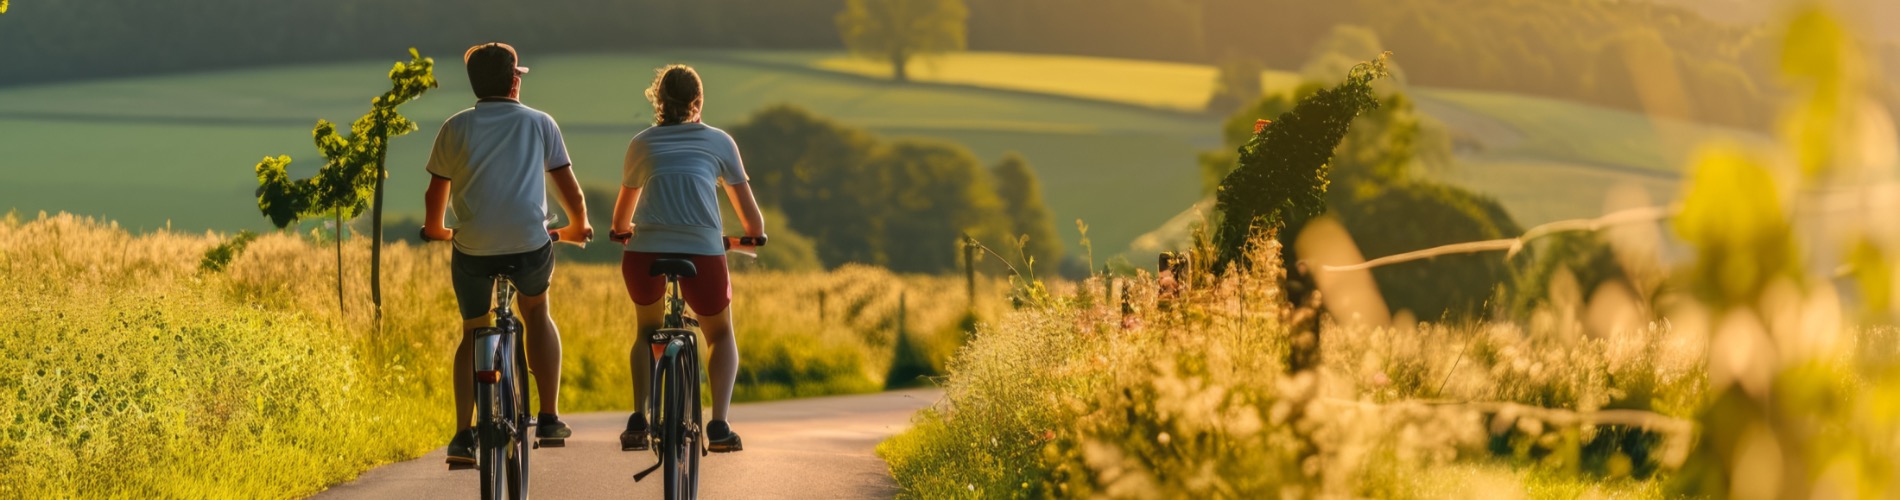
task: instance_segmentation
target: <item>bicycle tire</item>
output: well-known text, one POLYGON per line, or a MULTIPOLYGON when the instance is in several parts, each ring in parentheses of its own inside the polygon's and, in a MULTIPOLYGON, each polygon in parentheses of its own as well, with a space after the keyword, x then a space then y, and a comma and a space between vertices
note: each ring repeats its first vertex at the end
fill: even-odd
POLYGON ((476 443, 481 495, 482 500, 496 500, 500 498, 499 492, 505 491, 505 475, 502 471, 505 451, 504 447, 491 445, 492 438, 488 435, 494 432, 497 412, 500 408, 500 392, 495 384, 477 383, 476 394, 478 421, 476 427, 476 443))
POLYGON ((513 425, 514 438, 509 446, 510 458, 507 463, 508 495, 511 500, 526 500, 528 496, 530 470, 531 430, 526 424, 530 417, 528 413, 530 375, 526 367, 524 344, 519 335, 510 335, 508 342, 512 347, 512 354, 507 358, 511 360, 509 375, 505 381, 510 388, 506 409, 513 425))
POLYGON ((686 434, 686 442, 683 447, 689 464, 685 478, 689 498, 696 498, 700 460, 703 448, 704 428, 701 421, 702 410, 701 401, 700 367, 696 349, 690 348, 695 344, 688 342, 688 349, 684 349, 683 353, 688 362, 688 368, 682 372, 688 375, 682 378, 683 384, 688 388, 684 393, 691 409, 690 417, 693 424, 686 434))
POLYGON ((663 359, 661 373, 664 378, 662 443, 660 447, 664 479, 664 499, 683 499, 690 498, 683 473, 682 460, 686 454, 681 452, 686 448, 685 392, 683 386, 682 370, 684 363, 678 357, 668 357, 663 359))

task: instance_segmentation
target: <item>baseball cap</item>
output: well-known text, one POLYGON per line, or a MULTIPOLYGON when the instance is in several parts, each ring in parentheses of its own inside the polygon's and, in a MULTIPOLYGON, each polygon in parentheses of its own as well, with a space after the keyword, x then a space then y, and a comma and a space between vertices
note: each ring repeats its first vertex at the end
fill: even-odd
POLYGON ((510 76, 525 74, 529 72, 529 67, 519 66, 518 54, 513 47, 505 43, 492 42, 474 46, 468 49, 464 56, 464 61, 468 72, 471 77, 482 75, 493 75, 507 71, 511 72, 510 76))

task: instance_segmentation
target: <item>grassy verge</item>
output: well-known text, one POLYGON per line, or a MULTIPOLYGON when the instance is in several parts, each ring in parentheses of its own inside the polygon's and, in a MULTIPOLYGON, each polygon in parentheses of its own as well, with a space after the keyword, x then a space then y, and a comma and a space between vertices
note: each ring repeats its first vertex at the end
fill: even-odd
MULTIPOLYGON (((296 497, 312 494, 377 464, 413 457, 441 445, 452 423, 448 359, 459 323, 448 283, 448 247, 392 245, 385 253, 385 320, 381 332, 372 327, 366 282, 368 247, 357 241, 344 246, 347 315, 338 317, 333 247, 278 233, 258 238, 220 274, 198 270, 199 256, 220 241, 214 236, 166 232, 133 236, 113 225, 62 215, 26 221, 10 215, 0 227, 0 302, 10 305, 0 324, 0 427, 0 497, 296 497)), ((869 391, 882 388, 897 347, 897 302, 908 296, 902 327, 939 366, 960 340, 964 301, 962 279, 896 276, 875 268, 851 268, 824 274, 742 274, 733 279, 743 368, 736 399, 749 400, 869 391)), ((622 410, 630 407, 627 354, 632 345, 632 310, 615 266, 559 264, 552 303, 564 339, 563 411, 622 410)), ((997 283, 985 281, 981 297, 998 297, 997 283)), ((994 300, 976 306, 991 312, 1003 306, 994 300)))
POLYGON ((879 446, 908 495, 923 498, 1071 497, 1164 498, 1360 497, 1439 498, 1512 496, 1569 497, 1586 494, 1659 497, 1670 469, 1669 453, 1686 453, 1686 436, 1562 422, 1526 411, 1457 403, 1475 401, 1588 411, 1636 406, 1665 418, 1689 418, 1703 399, 1702 345, 1660 327, 1600 340, 1558 328, 1529 330, 1507 325, 1365 327, 1329 323, 1322 329, 1324 366, 1315 372, 1287 376, 1289 311, 1275 295, 1272 275, 1234 276, 1159 309, 1153 279, 1129 280, 1132 313, 1090 295, 1102 285, 1085 286, 1045 307, 1022 310, 987 326, 953 359, 945 386, 948 405, 921 415, 913 429, 879 446))

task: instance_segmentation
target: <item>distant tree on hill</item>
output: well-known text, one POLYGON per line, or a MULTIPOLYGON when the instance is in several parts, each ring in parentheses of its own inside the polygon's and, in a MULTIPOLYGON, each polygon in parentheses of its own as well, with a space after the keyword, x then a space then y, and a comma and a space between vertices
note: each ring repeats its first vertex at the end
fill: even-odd
POLYGON ((882 264, 898 272, 939 273, 956 270, 959 262, 958 239, 960 234, 967 234, 987 242, 999 242, 1008 239, 1009 224, 989 173, 969 150, 954 144, 917 140, 898 140, 881 149, 866 169, 884 180, 884 189, 870 192, 872 205, 865 207, 867 212, 879 212, 876 221, 881 233, 883 256, 882 264))
POLYGON ((749 166, 750 182, 762 205, 782 209, 789 228, 810 236, 824 265, 833 268, 852 263, 884 266, 900 272, 940 273, 957 269, 959 235, 968 234, 995 248, 1012 239, 1012 225, 989 169, 967 149, 951 143, 914 140, 884 141, 863 130, 842 125, 794 106, 777 106, 762 110, 746 121, 729 128, 749 166))
POLYGON ((836 20, 843 42, 856 55, 891 62, 894 80, 907 81, 907 64, 912 58, 963 50, 966 46, 968 10, 961 0, 849 0, 836 20))
POLYGON ((1215 90, 1206 106, 1206 111, 1218 113, 1229 113, 1258 99, 1264 92, 1261 75, 1265 68, 1257 61, 1241 54, 1230 54, 1219 63, 1215 90))
POLYGON ((1044 203, 1040 182, 1029 162, 1013 151, 1007 155, 990 171, 997 184, 997 192, 1011 221, 1010 234, 1016 238, 1028 237, 1021 252, 1028 258, 1034 260, 1033 271, 1039 277, 1055 271, 1059 263, 1063 249, 1056 232, 1051 212, 1044 203))

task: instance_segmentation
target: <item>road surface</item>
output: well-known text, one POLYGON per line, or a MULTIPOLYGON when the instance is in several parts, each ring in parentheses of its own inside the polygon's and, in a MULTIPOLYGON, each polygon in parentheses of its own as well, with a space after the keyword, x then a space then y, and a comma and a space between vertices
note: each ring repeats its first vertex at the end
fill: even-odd
MULTIPOLYGON (((917 389, 866 395, 831 397, 734 405, 732 412, 734 427, 744 439, 745 451, 702 457, 701 497, 711 499, 744 498, 891 498, 899 492, 883 460, 873 455, 876 444, 908 427, 912 414, 938 401, 940 390, 917 389)), ((661 477, 657 473, 636 484, 631 474, 656 462, 652 452, 621 452, 616 438, 625 425, 625 412, 571 414, 563 417, 575 431, 566 448, 542 448, 532 452, 531 496, 544 499, 659 498, 661 477)), ((444 463, 444 450, 439 448, 421 458, 380 467, 315 496, 319 500, 384 499, 478 498, 478 475, 474 469, 449 471, 444 463)))

